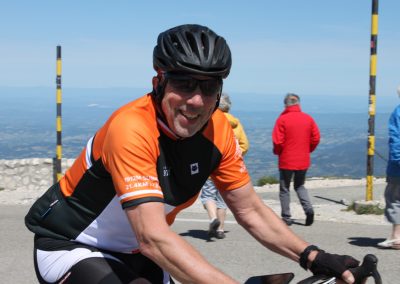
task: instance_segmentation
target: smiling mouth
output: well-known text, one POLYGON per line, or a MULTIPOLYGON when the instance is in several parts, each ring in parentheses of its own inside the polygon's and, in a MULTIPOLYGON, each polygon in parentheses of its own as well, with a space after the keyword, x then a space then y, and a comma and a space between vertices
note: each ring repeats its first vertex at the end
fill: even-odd
POLYGON ((187 119, 190 120, 194 120, 200 117, 200 114, 192 114, 186 113, 181 110, 178 112, 187 119))

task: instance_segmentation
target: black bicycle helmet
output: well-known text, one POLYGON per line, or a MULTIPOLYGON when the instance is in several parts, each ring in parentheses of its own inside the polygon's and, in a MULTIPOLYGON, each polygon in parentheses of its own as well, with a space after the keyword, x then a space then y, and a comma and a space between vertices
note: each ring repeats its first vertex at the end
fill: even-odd
POLYGON ((193 24, 176 26, 162 33, 158 37, 157 44, 154 49, 153 54, 153 64, 154 68, 157 72, 161 71, 168 72, 181 73, 226 78, 229 74, 232 62, 230 49, 224 38, 218 35, 210 29, 204 26, 193 24))

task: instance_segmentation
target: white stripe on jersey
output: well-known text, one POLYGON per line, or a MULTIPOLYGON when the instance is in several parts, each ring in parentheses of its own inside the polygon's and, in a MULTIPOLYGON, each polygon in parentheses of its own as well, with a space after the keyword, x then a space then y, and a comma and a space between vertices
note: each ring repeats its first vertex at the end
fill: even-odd
POLYGON ((132 197, 145 194, 156 194, 160 196, 162 198, 164 197, 162 191, 158 190, 153 190, 147 189, 149 190, 138 190, 133 192, 129 192, 120 196, 119 199, 122 200, 128 197, 132 197))
POLYGON ((86 147, 86 154, 85 156, 87 169, 89 169, 92 165, 91 158, 92 146, 92 142, 94 137, 92 136, 88 141, 86 147))

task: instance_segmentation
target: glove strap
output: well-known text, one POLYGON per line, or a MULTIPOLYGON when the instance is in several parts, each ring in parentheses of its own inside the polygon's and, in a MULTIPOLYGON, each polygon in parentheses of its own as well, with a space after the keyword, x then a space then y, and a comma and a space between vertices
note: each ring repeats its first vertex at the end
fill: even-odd
POLYGON ((305 249, 300 255, 299 263, 302 268, 306 270, 308 269, 308 258, 309 254, 313 251, 323 251, 316 246, 314 245, 309 245, 309 246, 305 248, 305 249))

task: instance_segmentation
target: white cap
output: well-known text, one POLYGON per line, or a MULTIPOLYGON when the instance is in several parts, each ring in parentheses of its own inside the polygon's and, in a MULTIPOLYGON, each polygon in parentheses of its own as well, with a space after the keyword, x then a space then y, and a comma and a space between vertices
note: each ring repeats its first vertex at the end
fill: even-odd
POLYGON ((400 98, 400 84, 397 88, 397 93, 400 98))

